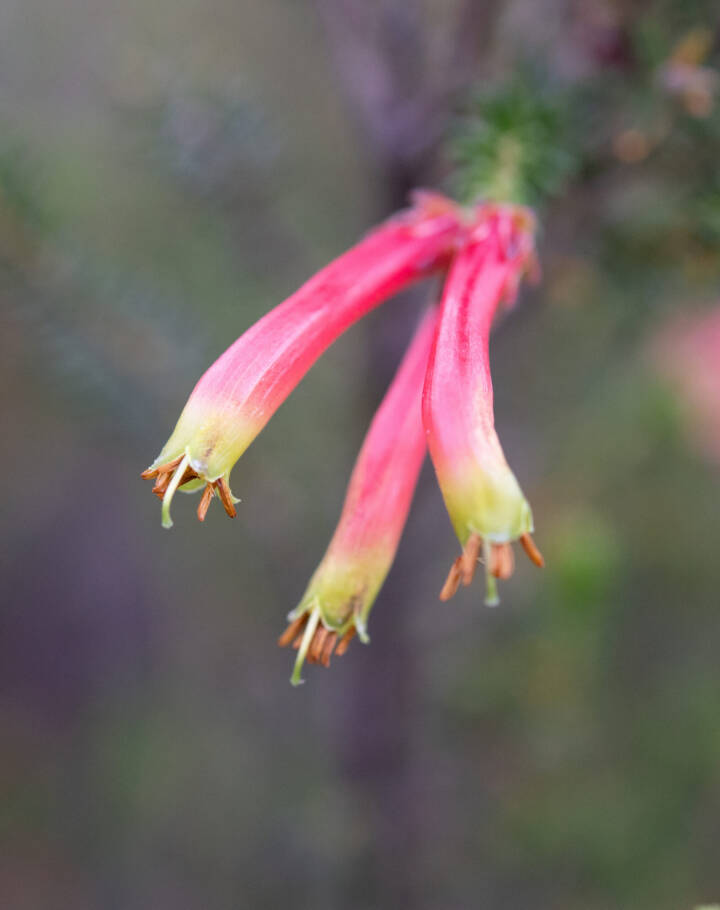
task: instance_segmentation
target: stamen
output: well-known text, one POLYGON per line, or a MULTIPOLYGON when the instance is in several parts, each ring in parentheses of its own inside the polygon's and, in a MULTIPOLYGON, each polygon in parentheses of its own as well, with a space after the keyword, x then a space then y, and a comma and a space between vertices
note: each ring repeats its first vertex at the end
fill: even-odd
POLYGON ((173 524, 170 515, 170 507, 172 499, 179 485, 184 474, 190 458, 186 454, 180 461, 164 494, 161 515, 162 513, 162 526, 165 528, 171 528, 173 524))
POLYGON ((490 572, 495 577, 499 579, 506 580, 513 574, 514 568, 514 557, 511 545, 507 543, 495 544, 492 547, 492 552, 490 572))
POLYGON ((197 513, 198 520, 202 522, 204 521, 214 494, 214 488, 211 483, 207 483, 198 506, 197 513))
POLYGON ((332 654, 338 638, 338 633, 333 631, 329 633, 321 655, 320 660, 323 666, 328 667, 330 666, 330 658, 332 654))
POLYGON ((142 472, 140 476, 144 479, 151 479, 159 475, 172 472, 177 467, 181 461, 183 456, 178 456, 178 457, 156 468, 149 468, 142 472))
POLYGON ((319 662, 328 636, 329 636, 330 632, 323 624, 317 629, 308 653, 308 659, 313 663, 319 662))
POLYGON ((449 601, 455 594, 459 586, 461 578, 461 567, 462 557, 457 557, 452 565, 448 575, 439 595, 440 601, 449 601))
POLYGON ((152 490, 154 494, 158 495, 162 498, 171 480, 171 473, 164 473, 159 475, 157 480, 152 490))
POLYGON ((503 573, 500 577, 504 579, 510 578, 514 572, 515 566, 515 561, 514 552, 512 547, 509 543, 505 546, 504 553, 504 560, 503 573))
POLYGON ((228 516, 232 518, 236 517, 236 513, 229 487, 224 477, 220 477, 216 482, 219 497, 228 516))
POLYGON ((316 604, 310 612, 307 623, 298 652, 291 678, 291 684, 295 686, 302 684, 301 671, 317 626, 320 619, 320 611, 316 604))
POLYGON ((545 562, 544 558, 534 542, 533 538, 529 533, 525 533, 520 538, 521 543, 525 552, 531 561, 537 566, 541 568, 545 567, 545 562))
POLYGON ((481 537, 476 534, 471 534, 465 545, 460 565, 461 578, 463 585, 467 586, 471 584, 476 570, 480 553, 483 547, 483 543, 481 537))
POLYGON ((182 478, 180 482, 180 487, 192 480, 198 477, 198 474, 190 467, 186 467, 182 475, 182 478))
POLYGON ((279 647, 285 647, 291 643, 302 630, 308 618, 308 613, 303 613, 292 621, 283 633, 278 639, 277 643, 279 647))
POLYGON ((354 626, 351 626, 343 636, 337 646, 335 653, 337 657, 343 656, 346 652, 350 643, 356 634, 356 630, 354 626))
POLYGON ((498 594, 496 580, 491 571, 492 555, 492 544, 487 541, 483 541, 483 553, 485 565, 486 590, 485 601, 485 605, 489 607, 497 606, 500 602, 498 594))

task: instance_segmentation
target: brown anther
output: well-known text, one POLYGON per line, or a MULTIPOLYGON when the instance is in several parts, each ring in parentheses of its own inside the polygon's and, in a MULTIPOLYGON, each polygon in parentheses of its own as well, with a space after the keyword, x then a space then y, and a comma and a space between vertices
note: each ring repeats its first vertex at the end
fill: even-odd
POLYGON ((505 552, 505 560, 504 573, 500 578, 506 579, 512 576, 515 568, 515 560, 513 548, 508 543, 505 552))
POLYGON ((336 644, 338 637, 337 632, 330 632, 327 637, 320 657, 320 661, 324 667, 330 667, 330 659, 336 644))
POLYGON ((470 585, 472 581, 477 567, 478 561, 482 548, 482 540, 480 536, 476 534, 471 534, 465 545, 460 564, 460 570, 462 583, 466 586, 470 585))
POLYGON ((495 577, 499 577, 500 568, 503 558, 501 547, 503 545, 492 544, 491 549, 490 563, 486 570, 495 577))
POLYGON ((182 455, 156 468, 149 468, 142 472, 140 476, 144 479, 151 479, 159 475, 170 473, 179 465, 183 457, 182 455))
POLYGON ((337 646, 335 653, 337 657, 344 655, 348 648, 350 643, 356 634, 356 628, 352 625, 343 636, 337 646))
POLYGON ((200 522, 204 521, 214 494, 214 487, 212 483, 207 483, 201 497, 197 511, 197 516, 200 522))
POLYGON ((513 574, 514 568, 514 557, 511 545, 507 543, 501 544, 493 544, 491 552, 491 558, 490 573, 495 577, 502 580, 506 580, 513 574))
POLYGON ((190 467, 187 467, 184 472, 182 477, 179 483, 179 487, 182 487, 182 485, 198 477, 198 475, 196 471, 190 467))
POLYGON ((215 482, 219 497, 228 516, 232 518, 236 517, 236 511, 232 499, 229 488, 225 479, 222 477, 215 482))
POLYGON ((183 459, 184 456, 180 455, 173 459, 158 467, 158 473, 166 473, 174 471, 179 465, 183 459))
POLYGON ((152 492, 162 498, 171 480, 171 473, 161 473, 158 477, 154 486, 153 487, 152 492))
POLYGON ((537 566, 541 568, 545 567, 545 560, 537 547, 529 533, 525 533, 520 538, 521 543, 525 552, 531 561, 537 566))
POLYGON ((278 639, 277 643, 279 647, 284 647, 290 644, 303 630, 308 618, 307 611, 292 621, 283 633, 278 639))
POLYGON ((331 633, 324 625, 320 624, 317 629, 313 637, 308 653, 309 660, 313 663, 320 662, 327 638, 331 633))
MULTIPOLYGON (((160 498, 162 498, 172 479, 173 473, 180 461, 176 460, 158 468, 155 475, 157 478, 154 486, 152 492, 160 498)), ((181 486, 199 475, 191 468, 187 466, 178 485, 181 486)))
POLYGON ((439 595, 440 601, 448 601, 454 596, 459 586, 461 578, 461 567, 462 557, 457 557, 452 565, 446 580, 439 595))

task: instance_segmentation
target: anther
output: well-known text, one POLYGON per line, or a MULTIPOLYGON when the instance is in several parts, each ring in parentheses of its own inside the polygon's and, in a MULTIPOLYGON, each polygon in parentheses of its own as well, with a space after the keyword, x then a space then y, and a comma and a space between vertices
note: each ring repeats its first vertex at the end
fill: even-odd
POLYGON ((179 483, 180 487, 181 486, 190 481, 198 477, 197 473, 192 468, 188 466, 183 473, 179 483))
POLYGON ((461 579, 463 584, 467 586, 471 584, 477 567, 478 561, 483 545, 481 537, 476 534, 471 534, 464 548, 460 564, 461 579))
POLYGON ((153 487, 152 492, 162 498, 166 489, 170 482, 171 478, 171 472, 166 472, 159 475, 154 486, 153 487))
POLYGON ((513 574, 514 568, 514 558, 512 548, 509 543, 492 545, 490 573, 498 579, 506 580, 513 574))
POLYGON ((224 478, 220 477, 216 482, 219 497, 228 516, 232 518, 236 517, 236 512, 228 485, 224 478))
POLYGON ((207 483, 201 497, 197 511, 197 516, 200 522, 204 521, 214 494, 214 488, 211 483, 207 483))
POLYGON ((335 653, 337 657, 344 655, 348 648, 350 643, 356 634, 356 630, 354 626, 351 626, 343 636, 337 646, 335 653))
POLYGON ((308 652, 308 658, 311 663, 317 663, 320 659, 325 645, 326 639, 331 632, 321 624, 315 634, 308 652))
POLYGON ((520 538, 521 543, 525 552, 531 561, 537 566, 541 568, 545 567, 545 561, 541 553, 535 544, 530 534, 525 532, 520 538))
POLYGON ((308 615, 307 613, 303 613, 291 622, 283 633, 278 639, 277 643, 279 647, 284 647, 291 643, 302 630, 307 621, 308 615))
POLYGON ((461 567, 462 557, 457 557, 452 565, 446 580, 439 595, 440 601, 448 601, 454 596, 459 586, 461 578, 461 567))
POLYGON ((320 659, 323 666, 328 667, 330 666, 330 659, 336 644, 338 637, 337 632, 330 632, 326 640, 320 659))
POLYGON ((178 457, 156 468, 149 468, 142 472, 140 476, 144 479, 151 479, 160 475, 172 472, 180 463, 183 456, 178 456, 178 457))

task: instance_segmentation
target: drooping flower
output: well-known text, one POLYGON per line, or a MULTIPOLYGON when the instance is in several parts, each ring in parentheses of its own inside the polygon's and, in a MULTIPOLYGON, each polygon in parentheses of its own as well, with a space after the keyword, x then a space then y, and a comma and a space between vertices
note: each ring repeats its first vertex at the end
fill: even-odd
POLYGON ((426 449, 421 413, 421 395, 429 353, 435 331, 438 310, 435 306, 421 321, 410 346, 370 426, 352 473, 339 523, 330 544, 299 605, 288 617, 289 626, 279 640, 281 647, 293 643, 299 649, 291 682, 298 685, 304 659, 328 665, 332 653, 343 654, 356 631, 362 642, 367 642, 367 617, 393 561, 404 526, 426 449))
POLYGON ((295 293, 245 332, 205 373, 195 387, 168 442, 143 477, 157 479, 153 490, 163 501, 163 526, 171 527, 170 503, 178 487, 188 492, 204 488, 197 515, 202 522, 213 496, 218 495, 228 515, 235 516, 234 502, 229 485, 229 474, 234 464, 326 348, 357 319, 407 285, 447 266, 464 229, 461 210, 442 196, 420 192, 409 210, 394 216, 314 276, 295 293))
POLYGON ((443 292, 441 314, 428 366, 423 395, 423 417, 430 453, 450 518, 464 552, 454 563, 440 595, 443 601, 453 596, 460 583, 470 584, 480 557, 485 564, 487 582, 486 603, 492 606, 498 602, 495 578, 509 578, 515 566, 510 542, 519 539, 531 559, 540 566, 544 562, 532 540, 533 522, 531 510, 506 460, 494 427, 493 394, 489 362, 489 334, 498 310, 513 303, 519 283, 527 271, 535 268, 534 239, 534 219, 530 211, 516 206, 479 206, 475 225, 453 261, 443 292))

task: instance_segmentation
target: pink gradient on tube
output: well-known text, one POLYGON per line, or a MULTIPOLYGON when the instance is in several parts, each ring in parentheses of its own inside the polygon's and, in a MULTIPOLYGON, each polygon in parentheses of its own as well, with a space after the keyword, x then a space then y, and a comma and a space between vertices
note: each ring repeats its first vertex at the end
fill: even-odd
POLYGON ((421 394, 429 354, 437 321, 437 307, 433 307, 423 318, 402 363, 371 424, 352 473, 341 517, 328 551, 335 556, 342 554, 353 555, 383 547, 391 561, 403 530, 426 449, 425 435, 421 418, 421 394))
POLYGON ((429 362, 423 397, 423 415, 432 459, 439 473, 461 471, 474 462, 488 469, 507 469, 506 461, 494 428, 493 393, 489 359, 489 338, 493 321, 501 305, 512 302, 519 280, 528 265, 528 240, 518 230, 510 213, 497 212, 484 219, 474 231, 454 260, 443 291, 442 313, 429 362))
POLYGON ((461 232, 460 215, 450 203, 439 212, 421 201, 416 207, 389 220, 319 272, 289 298, 258 321, 221 355, 197 383, 192 395, 240 416, 259 431, 329 345, 352 324, 377 305, 409 284, 447 265, 461 232))

